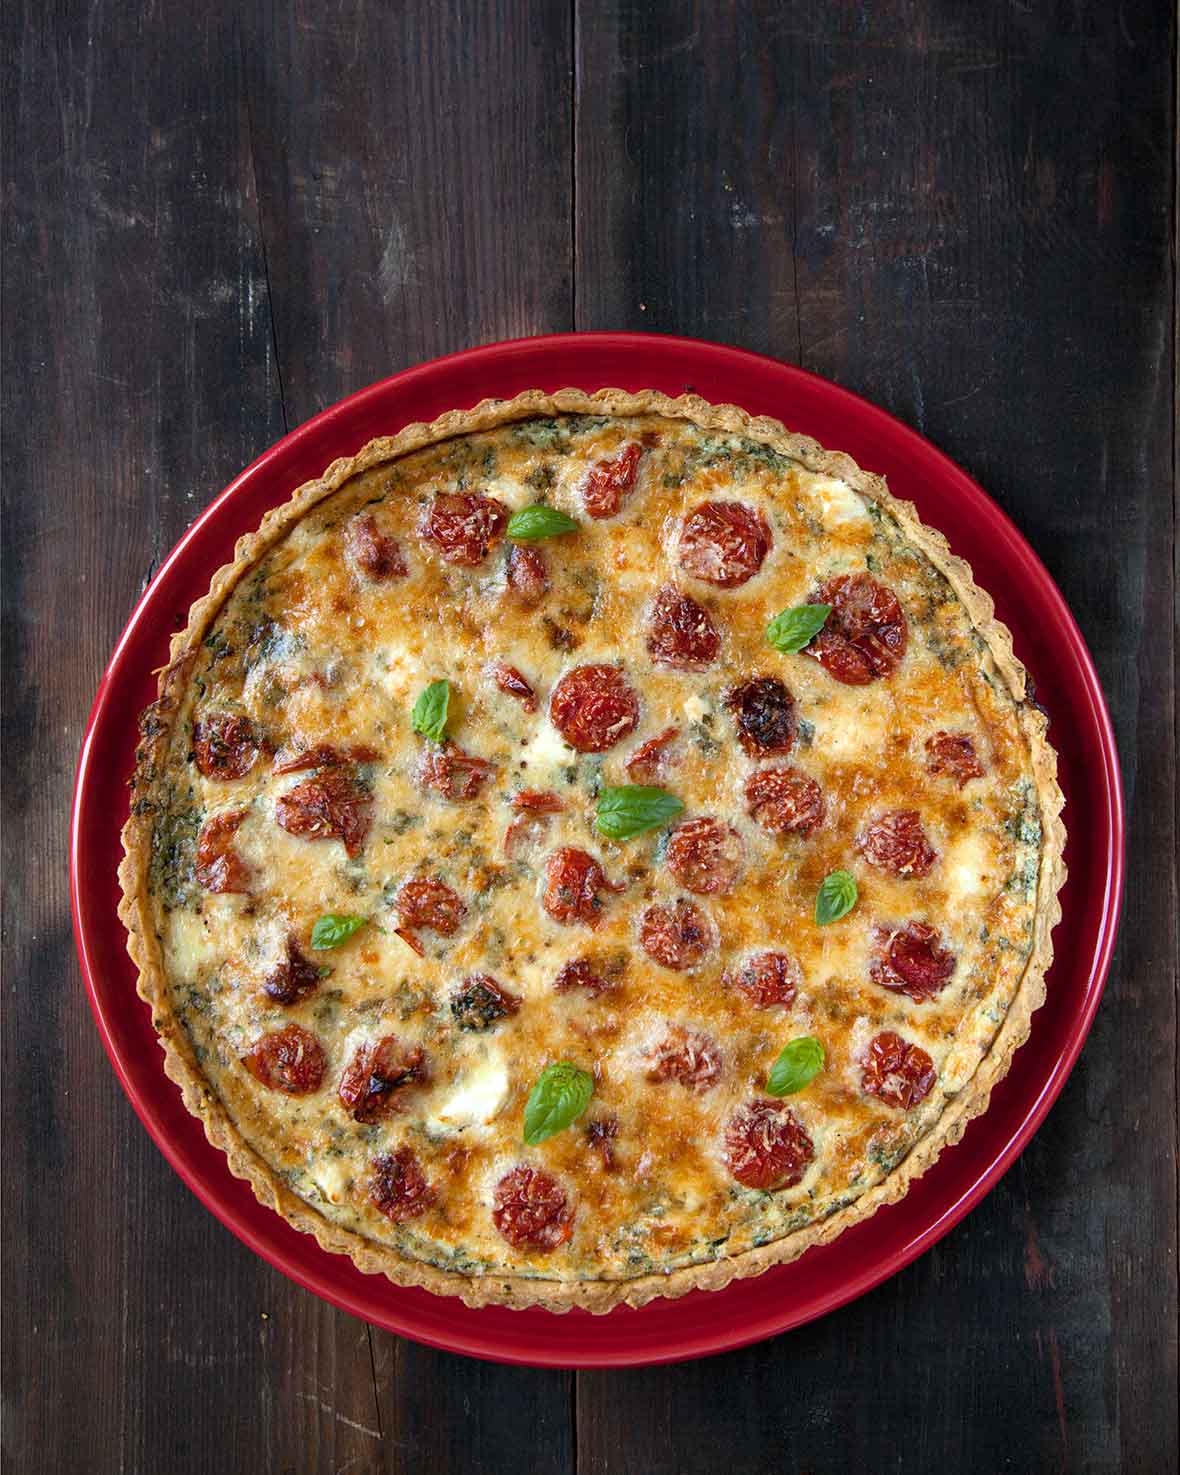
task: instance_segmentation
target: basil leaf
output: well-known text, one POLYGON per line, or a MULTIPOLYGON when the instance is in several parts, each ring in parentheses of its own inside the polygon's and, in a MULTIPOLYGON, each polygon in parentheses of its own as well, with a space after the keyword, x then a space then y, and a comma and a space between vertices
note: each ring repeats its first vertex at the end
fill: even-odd
POLYGON ((547 1066, 534 1085, 526 1103, 524 1115, 524 1142, 529 1145, 536 1145, 566 1128, 584 1112, 593 1094, 593 1076, 568 1061, 562 1060, 547 1066))
POLYGON ((450 691, 449 682, 444 679, 432 682, 425 688, 416 700, 412 713, 412 726, 415 731, 436 742, 443 742, 448 718, 450 691))
POLYGON ((842 918, 850 912, 857 902, 858 892, 856 881, 848 871, 840 870, 829 874, 822 883, 817 894, 815 909, 815 921, 817 925, 826 925, 842 918))
POLYGON ((663 825, 684 811, 684 803, 678 797, 658 787, 640 785, 605 786, 599 792, 596 816, 596 827, 599 833, 613 840, 627 839, 644 831, 663 825))
POLYGON ((311 936, 311 948, 315 950, 327 950, 337 947, 346 941, 365 924, 368 919, 364 916, 353 914, 326 914, 318 918, 314 924, 311 936))
POLYGON ((805 604, 781 612, 770 621, 766 629, 766 638, 773 647, 784 653, 798 653, 813 639, 823 626, 832 608, 829 604, 805 604))
POLYGON ((514 541, 537 541, 578 530, 579 525, 576 520, 558 509, 542 504, 535 504, 517 510, 511 515, 507 527, 507 537, 514 541))
POLYGON ((824 1065, 825 1053, 819 1041, 810 1035, 791 1040, 783 1049, 771 1068, 767 1078, 766 1089, 769 1094, 778 1097, 794 1094, 807 1086, 824 1065))

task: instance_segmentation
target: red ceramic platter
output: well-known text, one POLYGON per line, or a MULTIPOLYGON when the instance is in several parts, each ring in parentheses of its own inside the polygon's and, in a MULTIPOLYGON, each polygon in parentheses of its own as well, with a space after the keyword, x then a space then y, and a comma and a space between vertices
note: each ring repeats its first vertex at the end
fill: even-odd
POLYGON ((969 477, 926 441, 884 412, 831 383, 759 355, 697 341, 650 335, 609 333, 524 339, 466 351, 405 371, 330 407, 267 451, 217 498, 175 547, 130 618, 98 690, 79 760, 71 835, 71 887, 77 945, 93 1012, 116 1073, 144 1124, 176 1171, 228 1228, 275 1267, 333 1304, 388 1330, 444 1349, 510 1363, 566 1367, 626 1366, 691 1358, 739 1347, 799 1326, 863 1294, 928 1249, 974 1206, 1016 1159, 1060 1091, 1093 1021, 1114 944, 1122 887, 1124 831, 1117 753, 1097 675, 1077 625, 1046 570, 1009 520, 969 477), (901 1200, 801 1259, 715 1293, 698 1293, 604 1315, 466 1308, 457 1300, 395 1286, 320 1248, 254 1199, 249 1186, 234 1178, 166 1077, 147 1008, 138 998, 117 907, 116 871, 139 712, 155 695, 153 670, 166 662, 169 637, 244 532, 337 457, 352 453, 371 438, 489 397, 563 386, 653 388, 675 395, 686 391, 771 416, 887 476, 892 490, 943 532, 993 596, 1049 714, 1066 802, 1068 876, 1046 1003, 988 1109, 901 1200))

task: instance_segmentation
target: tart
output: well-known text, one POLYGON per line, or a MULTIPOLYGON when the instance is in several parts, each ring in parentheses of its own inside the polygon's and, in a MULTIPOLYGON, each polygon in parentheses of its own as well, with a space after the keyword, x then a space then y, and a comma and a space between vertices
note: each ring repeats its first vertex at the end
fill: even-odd
POLYGON ((772 421, 690 396, 565 390, 489 401, 371 443, 269 513, 192 609, 142 723, 120 876, 129 946, 171 1076, 234 1172, 289 1222, 366 1270, 478 1304, 602 1310, 726 1284, 789 1260, 897 1199, 986 1106, 1043 1000, 1065 844, 1055 756, 1008 634, 964 563, 878 477, 772 421))

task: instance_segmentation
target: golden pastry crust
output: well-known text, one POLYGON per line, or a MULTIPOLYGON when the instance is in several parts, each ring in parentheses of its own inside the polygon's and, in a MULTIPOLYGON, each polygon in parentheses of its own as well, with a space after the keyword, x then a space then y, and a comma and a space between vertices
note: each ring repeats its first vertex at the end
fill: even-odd
POLYGON ((577 1306, 596 1312, 723 1285, 795 1258, 811 1245, 827 1242, 887 1202, 894 1202, 987 1105, 992 1087, 1007 1073, 1014 1052, 1028 1036, 1032 1013, 1044 1000, 1044 976, 1052 957, 1051 931, 1061 915, 1057 895, 1064 880, 1062 798, 1043 714, 1025 699, 1025 672, 1013 653, 1011 635, 994 617, 993 601, 974 584, 968 564, 951 553, 943 536, 922 524, 913 506, 892 498, 883 480, 770 419, 687 396, 675 400, 649 390, 633 394, 611 389, 589 394, 568 388, 552 394, 533 390, 508 401, 489 400, 372 442, 353 457, 339 460, 265 517, 257 532, 238 540, 234 560, 216 573, 208 594, 193 605, 186 629, 172 639, 169 663, 160 676, 158 699, 145 715, 120 874, 129 951, 139 970, 139 993, 150 1005, 165 1057, 165 1069, 213 1144, 225 1151, 232 1171, 250 1182, 257 1197, 330 1251, 348 1254, 363 1271, 383 1273, 394 1282, 459 1296, 469 1305, 543 1306, 558 1312, 577 1306), (945 579, 971 625, 1024 744, 1041 827, 1029 950, 997 1027, 959 1090, 947 1096, 938 1115, 876 1183, 824 1217, 733 1253, 634 1275, 545 1277, 543 1256, 533 1264, 464 1273, 430 1264, 328 1217, 289 1187, 289 1180, 252 1146, 203 1068, 169 983, 160 919, 149 881, 160 790, 175 730, 204 643, 235 589, 311 512, 358 477, 429 447, 533 419, 565 415, 628 419, 656 417, 757 444, 821 477, 832 478, 887 512, 907 549, 915 550, 945 579))

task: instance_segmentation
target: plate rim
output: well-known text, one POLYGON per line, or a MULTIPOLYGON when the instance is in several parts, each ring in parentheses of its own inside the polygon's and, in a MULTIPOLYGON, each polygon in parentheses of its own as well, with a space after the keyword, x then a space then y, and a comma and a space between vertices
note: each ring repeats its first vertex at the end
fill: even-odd
MULTIPOLYGON (((1068 605, 1045 566, 1011 519, 973 478, 924 436, 878 406, 838 384, 773 357, 701 339, 652 333, 608 331, 538 335, 482 344, 419 363, 366 386, 324 408, 263 451, 218 494, 187 527, 135 603, 99 681, 80 748, 70 809, 69 881, 73 932, 89 1005, 107 1056, 132 1107, 174 1171, 226 1228, 274 1268, 308 1290, 353 1315, 439 1349, 508 1364, 566 1369, 650 1365, 686 1360, 737 1349, 810 1322, 869 1292, 931 1248, 992 1190, 1038 1129, 1075 1065, 1100 1003, 1117 938, 1123 895, 1126 838, 1122 785, 1113 728, 1093 659, 1068 605), (591 347, 603 352, 703 355, 721 370, 738 366, 779 380, 784 392, 791 381, 845 407, 862 421, 896 439, 970 499, 1020 565, 1020 580, 1031 579, 1051 604, 1056 622, 1067 637, 1087 703, 1092 736, 1101 755, 1107 855, 1102 911, 1094 951, 1072 965, 1089 972, 1079 992, 1082 1004, 1068 1037, 1033 1102, 981 1172, 901 1249, 847 1277, 797 1315, 779 1306, 727 1336, 723 1330, 628 1357, 615 1352, 595 1353, 591 1336, 576 1357, 536 1344, 530 1354, 492 1346, 487 1335, 456 1329, 448 1337, 415 1326, 411 1301, 408 1322, 379 1315, 359 1294, 323 1283, 338 1260, 303 1235, 309 1252, 295 1260, 266 1241, 223 1196, 228 1186, 239 1186, 225 1164, 223 1183, 209 1184, 189 1166, 122 1057, 101 985, 85 890, 83 825, 93 751, 118 683, 145 673, 123 671, 127 651, 162 595, 167 578, 228 504, 307 442, 392 396, 444 374, 447 367, 488 365, 492 376, 515 357, 534 355, 575 356, 591 347), (317 1276, 300 1262, 330 1261, 317 1276)), ((642 1317, 648 1308, 619 1307, 605 1318, 642 1317)), ((152 1084, 175 1089, 163 1074, 161 1053, 152 1084)), ((560 1318, 563 1325, 590 1315, 574 1310, 560 1318)), ((607 387, 593 372, 581 388, 607 387)), ((553 1315, 536 1309, 511 1316, 553 1315)), ((691 1294, 725 1297, 725 1290, 691 1294)), ((470 1317, 484 1314, 464 1307, 470 1317)))

